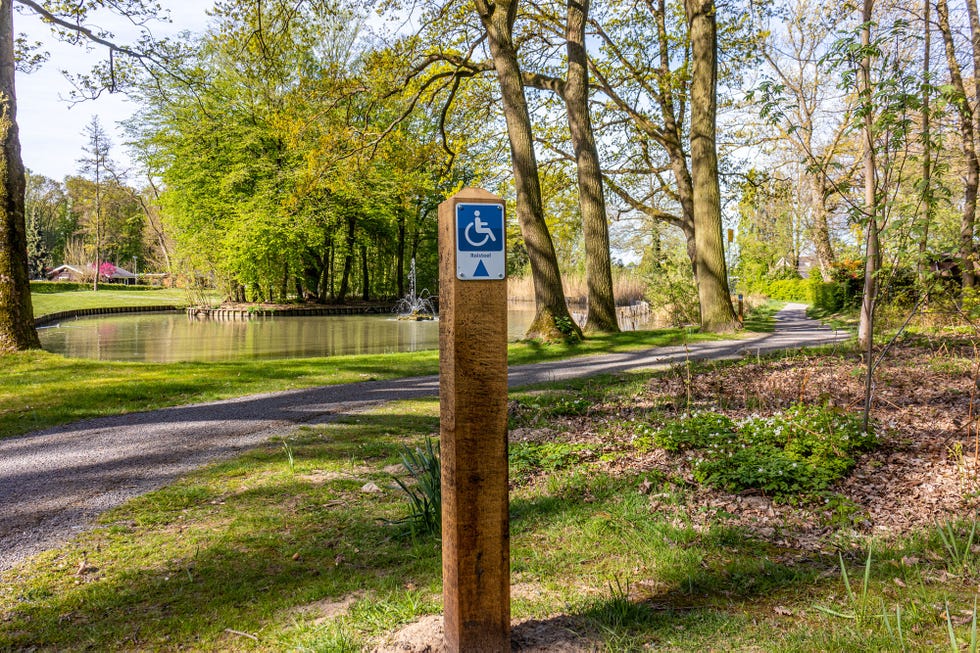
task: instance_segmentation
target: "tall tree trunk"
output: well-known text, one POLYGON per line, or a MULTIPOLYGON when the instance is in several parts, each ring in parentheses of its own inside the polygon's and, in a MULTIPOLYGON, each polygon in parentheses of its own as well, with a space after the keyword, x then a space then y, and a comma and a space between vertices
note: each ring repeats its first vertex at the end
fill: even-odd
POLYGON ((396 283, 397 297, 401 298, 405 296, 404 272, 405 262, 406 238, 406 215, 407 211, 403 208, 399 208, 396 212, 397 216, 397 232, 396 255, 396 283))
POLYGON ((352 213, 347 218, 347 227, 346 244, 341 281, 337 297, 338 303, 344 303, 349 289, 354 256, 356 219, 352 213))
POLYGON ((513 26, 517 11, 517 0, 503 0, 490 4, 484 0, 474 0, 476 9, 486 32, 501 93, 511 152, 517 196, 516 210, 523 238, 527 249, 535 292, 536 314, 527 332, 527 337, 553 340, 565 337, 581 338, 581 332, 570 316, 565 299, 554 246, 545 221, 530 118, 525 96, 522 77, 512 36, 513 26))
MULTIPOLYGON (((289 289, 290 269, 288 260, 284 265, 282 280, 281 280, 279 292, 279 301, 285 304, 288 300, 289 289)), ((302 293, 300 293, 297 298, 302 301, 302 293)))
POLYGON ((0 154, 0 274, 0 354, 40 347, 34 320, 29 281, 25 216, 25 173, 21 157, 16 112, 13 9, 12 0, 0 0, 0 139, 2 143, 0 154))
POLYGON ((960 120, 961 145, 965 159, 966 169, 964 180, 964 201, 961 220, 960 241, 960 250, 962 281, 963 289, 972 288, 976 283, 976 248, 974 242, 978 186, 980 186, 980 161, 977 153, 974 118, 975 109, 967 95, 961 69, 956 57, 955 45, 950 27, 948 5, 946 0, 938 0, 936 5, 938 22, 944 42, 948 69, 951 83, 957 94, 956 106, 960 120))
POLYGON ((101 168, 99 158, 100 146, 96 140, 95 169, 95 259, 94 263, 95 271, 93 285, 93 291, 98 291, 101 266, 102 244, 102 223, 101 188, 101 168))
POLYGON ((589 0, 569 0, 567 7, 566 38, 568 60, 566 80, 563 91, 576 163, 580 210, 582 214, 585 248, 588 295, 588 312, 585 332, 619 332, 611 270, 609 234, 600 163, 589 110, 589 81, 585 31, 589 10, 589 0))
POLYGON ((924 0, 923 15, 923 60, 922 107, 921 111, 923 148, 922 161, 922 198, 923 216, 919 236, 917 270, 918 281, 924 293, 929 269, 927 257, 929 232, 931 226, 933 205, 932 182, 931 106, 931 78, 930 68, 931 46, 931 0, 924 0))
POLYGON ((370 285, 368 259, 367 245, 361 244, 362 292, 362 300, 366 302, 370 300, 370 285))
POLYGON ((824 281, 831 281, 831 270, 836 258, 830 236, 829 217, 829 211, 827 205, 827 191, 824 183, 816 173, 807 173, 805 177, 809 179, 812 196, 812 204, 814 212, 811 229, 811 235, 821 275, 824 281))
MULTIPOLYGON (((861 60, 859 67, 859 89, 864 116, 863 121, 864 210, 866 221, 866 255, 864 289, 860 314, 858 339, 860 349, 866 353, 869 370, 872 362, 870 354, 873 343, 874 312, 877 296, 877 275, 880 265, 879 234, 877 216, 878 211, 876 194, 877 190, 876 161, 874 146, 874 115, 871 107, 872 97, 870 72, 871 64, 870 55, 866 54, 861 60)), ((861 31, 860 36, 862 48, 868 50, 870 42, 870 25, 872 17, 873 0, 864 0, 861 31)))
POLYGON ((685 0, 685 9, 690 32, 692 59, 691 89, 691 169, 693 188, 695 235, 697 251, 697 281, 701 312, 701 326, 703 330, 715 332, 733 331, 737 328, 738 323, 729 292, 722 236, 720 186, 719 182, 716 145, 716 117, 717 53, 716 8, 713 0, 685 0))

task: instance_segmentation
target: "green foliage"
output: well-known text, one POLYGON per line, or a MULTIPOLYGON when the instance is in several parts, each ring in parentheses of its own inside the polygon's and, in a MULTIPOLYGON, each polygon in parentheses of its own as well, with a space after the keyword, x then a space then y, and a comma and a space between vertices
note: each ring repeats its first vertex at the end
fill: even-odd
MULTIPOLYGON (((964 642, 967 653, 977 653, 978 649, 978 632, 977 625, 978 621, 977 614, 977 600, 975 596, 970 625, 970 636, 968 642, 964 642)), ((953 624, 949 602, 944 601, 947 632, 949 638, 950 650, 954 653, 959 653, 963 648, 957 638, 953 624)))
POLYGON ((403 447, 401 461, 409 476, 414 482, 410 484, 395 475, 394 480, 409 500, 409 515, 393 523, 409 524, 412 534, 438 534, 441 529, 441 469, 438 443, 434 444, 431 436, 425 439, 425 449, 403 447))
POLYGON ((670 232, 664 233, 661 226, 656 226, 653 247, 646 249, 637 271, 647 287, 655 290, 647 295, 653 313, 667 320, 671 326, 700 324, 700 313, 698 295, 690 260, 688 257, 685 244, 677 233, 670 232))
POLYGON ((509 420, 511 428, 542 425, 552 418, 569 417, 583 415, 587 413, 593 404, 589 399, 580 395, 563 392, 546 392, 519 396, 513 399, 509 411, 509 420))
MULTIPOLYGON (((74 292, 86 292, 91 290, 91 283, 36 281, 31 281, 31 292, 38 294, 54 294, 74 292)), ((158 287, 143 285, 133 285, 117 283, 99 283, 100 290, 137 291, 158 291, 158 287)))
POLYGON ((653 437, 654 444, 671 452, 678 452, 690 449, 703 449, 717 446, 722 442, 729 442, 735 435, 735 423, 725 415, 714 413, 706 412, 694 414, 690 417, 667 422, 653 437))
POLYGON ((566 338, 577 338, 577 336, 574 322, 570 316, 555 316, 554 319, 555 328, 566 338))
POLYGON ((550 442, 534 443, 514 443, 509 447, 508 456, 510 472, 515 482, 520 482, 541 472, 550 473, 570 468, 581 460, 585 446, 562 442, 550 442))
POLYGON ((869 585, 871 574, 872 552, 869 550, 864 567, 864 571, 860 595, 854 592, 842 555, 838 551, 838 556, 841 578, 845 588, 847 600, 845 608, 851 608, 846 612, 841 610, 829 608, 820 605, 814 606, 820 611, 828 615, 857 621, 860 625, 865 626, 869 615, 869 585))
POLYGON ((973 548, 977 527, 977 520, 974 519, 967 535, 961 538, 955 525, 949 521, 938 525, 936 529, 946 554, 947 565, 950 572, 955 573, 964 572, 971 573, 978 562, 973 548))
POLYGON ((700 482, 732 491, 756 489, 784 498, 799 494, 810 494, 824 490, 854 467, 856 454, 874 447, 876 437, 862 432, 860 418, 833 408, 797 405, 770 417, 751 417, 739 423, 717 413, 701 413, 666 423, 653 437, 654 443, 670 451, 690 451, 695 478, 700 482))
POLYGON ((352 298, 393 297, 404 293, 410 256, 418 258, 419 288, 435 289, 437 262, 435 231, 437 204, 471 177, 456 171, 446 171, 435 118, 419 114, 392 125, 407 109, 386 85, 406 62, 390 61, 368 49, 359 29, 366 17, 354 5, 323 7, 304 2, 298 5, 221 3, 213 12, 212 27, 189 52, 186 74, 195 80, 195 93, 188 93, 183 80, 173 88, 159 88, 156 79, 144 89, 144 110, 129 126, 165 184, 161 201, 169 217, 179 257, 196 270, 213 271, 221 289, 247 301, 288 301, 298 294, 322 301, 342 302, 352 298), (259 47, 255 34, 264 34, 259 47))
POLYGON ((817 274, 811 277, 812 308, 822 314, 831 314, 855 308, 860 304, 863 288, 863 262, 857 259, 842 259, 835 262, 831 268, 832 282, 824 282, 817 274))
POLYGON ((40 220, 33 217, 27 223, 27 244, 28 272, 31 279, 40 279, 44 278, 44 272, 49 262, 50 256, 45 244, 42 234, 40 220))
MULTIPOLYGON (((792 279, 779 279, 771 281, 762 285, 762 293, 771 299, 779 301, 784 301, 812 303, 812 285, 810 281, 800 278, 794 278, 792 279)), ((758 286, 753 289, 758 291, 758 286)))

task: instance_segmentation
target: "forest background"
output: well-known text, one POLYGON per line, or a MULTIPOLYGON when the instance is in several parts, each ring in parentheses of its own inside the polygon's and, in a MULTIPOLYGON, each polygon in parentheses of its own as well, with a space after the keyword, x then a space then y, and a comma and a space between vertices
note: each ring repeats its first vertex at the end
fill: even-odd
MULTIPOLYGON (((109 91, 128 93, 141 108, 125 125, 132 169, 114 164, 113 145, 96 117, 86 129, 87 147, 78 154, 78 175, 60 181, 27 172, 23 222, 30 277, 60 263, 96 269, 104 262, 159 272, 192 284, 213 284, 234 301, 344 301, 404 296, 410 261, 416 260, 420 285, 436 289, 435 208, 465 184, 488 188, 510 201, 509 274, 530 277, 541 317, 531 334, 573 336, 560 279, 584 278, 590 307, 587 331, 615 331, 613 275, 641 278, 648 298, 667 319, 720 331, 735 327, 731 292, 813 301, 829 311, 861 303, 868 324, 882 299, 903 309, 947 297, 954 311, 971 312, 976 273, 977 136, 980 132, 980 31, 975 4, 834 3, 634 2, 468 5, 454 3, 216 2, 207 31, 158 41, 150 28, 168 12, 137 0, 113 5, 148 31, 137 43, 121 44, 91 25, 98 2, 70 10, 56 4, 17 0, 11 4, 48 19, 57 38, 97 44, 112 56, 90 73, 70 78, 78 100, 109 91)), ((20 73, 42 63, 44 46, 18 39, 16 53, 20 73)))

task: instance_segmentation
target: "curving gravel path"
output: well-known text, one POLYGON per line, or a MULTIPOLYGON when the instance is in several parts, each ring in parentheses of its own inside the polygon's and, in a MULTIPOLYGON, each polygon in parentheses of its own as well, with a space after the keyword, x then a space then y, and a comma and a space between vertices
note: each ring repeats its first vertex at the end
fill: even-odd
MULTIPOLYGON (((209 462, 228 457, 303 424, 325 423, 344 413, 357 412, 387 401, 438 395, 438 377, 430 376, 295 390, 83 421, 0 441, 0 571, 6 570, 25 558, 58 545, 89 526, 96 515, 135 496, 166 485, 186 473, 209 462)), ((776 332, 748 339, 701 343, 511 367, 508 374, 510 387, 600 374, 661 367, 691 359, 721 359, 838 342, 847 337, 806 318, 803 305, 791 304, 778 313, 776 332)))

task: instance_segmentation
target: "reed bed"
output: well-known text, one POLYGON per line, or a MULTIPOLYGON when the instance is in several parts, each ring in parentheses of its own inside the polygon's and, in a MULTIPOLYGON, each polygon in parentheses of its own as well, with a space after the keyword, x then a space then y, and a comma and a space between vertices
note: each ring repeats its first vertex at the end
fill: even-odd
MULTIPOLYGON (((613 281, 615 302, 617 306, 629 306, 638 302, 644 301, 647 287, 645 283, 638 275, 625 274, 614 274, 613 281)), ((566 300, 570 305, 583 306, 587 305, 588 289, 586 278, 582 275, 568 275, 563 278, 563 288, 566 300)), ((508 300, 514 302, 534 302, 533 282, 530 276, 525 277, 512 277, 508 279, 508 300)))

